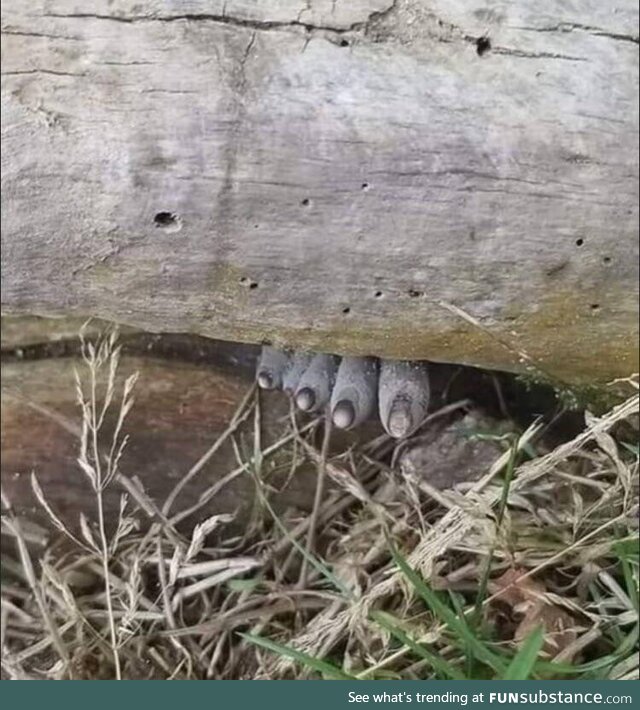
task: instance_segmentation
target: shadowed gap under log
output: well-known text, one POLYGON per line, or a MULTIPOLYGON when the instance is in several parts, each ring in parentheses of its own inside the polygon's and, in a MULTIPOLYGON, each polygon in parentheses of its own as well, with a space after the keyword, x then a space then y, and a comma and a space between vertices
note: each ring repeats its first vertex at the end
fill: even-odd
MULTIPOLYGON (((129 332, 123 334, 120 381, 136 370, 141 374, 135 390, 135 403, 125 426, 130 438, 122 464, 125 475, 138 477, 151 498, 160 505, 170 490, 224 430, 255 376, 257 348, 180 335, 156 335, 129 332)), ((76 462, 79 440, 59 422, 79 427, 80 417, 75 398, 73 369, 83 369, 78 354, 78 341, 65 338, 57 341, 24 343, 15 337, 5 339, 2 360, 2 482, 19 510, 35 512, 37 508, 29 483, 29 473, 35 471, 52 505, 69 525, 75 528, 80 512, 93 509, 92 495, 76 462)), ((511 375, 461 367, 432 364, 430 410, 466 398, 496 420, 512 420, 525 427, 538 415, 550 415, 560 407, 553 391, 545 387, 529 387, 511 375)), ((240 529, 250 513, 254 497, 253 485, 246 476, 240 476, 198 512, 199 519, 218 512, 237 512, 240 529)), ((226 445, 182 493, 179 509, 194 505, 201 493, 238 465, 230 445, 226 445)), ((315 475, 314 465, 303 462, 274 502, 279 511, 291 507, 307 511, 312 504, 315 475)), ((263 441, 265 447, 278 440, 288 426, 289 400, 282 392, 261 393, 263 441)), ((377 416, 351 432, 334 431, 332 450, 338 452, 383 433, 377 416)), ((264 464, 266 473, 277 490, 291 470, 278 470, 286 456, 274 455, 264 464)), ((557 422, 553 434, 562 438, 576 428, 581 418, 576 412, 557 422)), ((238 440, 252 451, 252 419, 238 429, 238 440)), ((115 489, 105 498, 109 512, 115 516, 119 504, 115 489)), ((65 324, 58 322, 58 332, 64 332, 65 324)), ((301 423, 310 420, 301 414, 301 423)))

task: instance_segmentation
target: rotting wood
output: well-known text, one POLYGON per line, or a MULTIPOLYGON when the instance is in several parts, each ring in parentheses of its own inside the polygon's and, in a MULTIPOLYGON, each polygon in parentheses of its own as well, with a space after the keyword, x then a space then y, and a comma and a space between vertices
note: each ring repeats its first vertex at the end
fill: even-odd
POLYGON ((407 0, 228 2, 157 2, 140 7, 121 0, 6 2, 2 10, 3 197, 2 202, 3 312, 97 316, 152 331, 187 332, 236 341, 266 341, 333 352, 448 361, 521 371, 574 383, 604 381, 637 370, 638 92, 638 6, 630 0, 612 3, 513 0, 491 10, 481 1, 407 0))

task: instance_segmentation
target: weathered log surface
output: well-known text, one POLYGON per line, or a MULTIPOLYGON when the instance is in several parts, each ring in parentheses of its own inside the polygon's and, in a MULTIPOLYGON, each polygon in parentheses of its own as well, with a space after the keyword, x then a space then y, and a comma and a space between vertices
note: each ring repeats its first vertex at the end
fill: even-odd
MULTIPOLYGON (((35 316, 5 316, 0 319, 0 337, 3 354, 15 351, 19 359, 21 351, 31 348, 51 347, 52 344, 73 342, 77 348, 79 344, 79 335, 82 330, 86 338, 90 339, 95 338, 113 328, 114 324, 96 319, 70 318, 42 318, 35 316)), ((120 334, 135 333, 135 329, 118 327, 120 334)))
POLYGON ((93 315, 152 330, 191 332, 224 339, 306 346, 322 351, 423 358, 518 370, 530 368, 569 381, 608 379, 637 369, 638 88, 637 2, 628 0, 610 3, 512 0, 490 9, 482 0, 399 0, 243 2, 239 0, 137 3, 100 0, 4 0, 2 11, 2 209, 3 311, 17 313, 93 315))

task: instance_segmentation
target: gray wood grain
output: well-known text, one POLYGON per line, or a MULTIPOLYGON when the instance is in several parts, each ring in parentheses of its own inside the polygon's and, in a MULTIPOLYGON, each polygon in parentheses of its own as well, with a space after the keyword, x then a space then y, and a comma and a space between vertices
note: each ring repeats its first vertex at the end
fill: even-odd
POLYGON ((333 352, 421 358, 535 372, 572 382, 603 380, 637 370, 638 186, 638 8, 635 0, 564 2, 559 1, 401 0, 236 2, 5 0, 2 10, 2 304, 3 313, 95 316, 150 330, 197 333, 224 339, 292 345, 333 352))

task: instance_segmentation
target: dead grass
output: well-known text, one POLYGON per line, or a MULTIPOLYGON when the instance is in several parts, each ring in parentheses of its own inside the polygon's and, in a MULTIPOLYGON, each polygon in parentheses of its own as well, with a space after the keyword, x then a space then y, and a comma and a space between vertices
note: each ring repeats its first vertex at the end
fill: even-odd
MULTIPOLYGON (((134 378, 116 393, 117 342, 111 334, 96 344, 83 344, 84 369, 77 382, 80 413, 78 471, 93 491, 97 507, 83 515, 76 534, 54 512, 33 475, 34 494, 66 541, 44 545, 40 529, 15 515, 6 496, 2 497, 2 666, 4 678, 159 678, 163 679, 352 677, 373 678, 491 677, 540 631, 538 662, 526 671, 535 677, 638 678, 638 399, 636 379, 628 380, 629 398, 599 419, 587 413, 582 434, 548 452, 539 426, 503 437, 504 455, 474 484, 447 491, 432 489, 427 478, 405 479, 389 466, 395 443, 386 437, 330 457, 321 419, 301 425, 293 416, 280 441, 266 449, 261 443, 260 398, 252 388, 224 434, 186 474, 166 501, 150 501, 138 484, 119 469, 127 414, 133 404, 134 378), (283 450, 292 473, 305 459, 317 465, 322 486, 312 515, 277 517, 265 460, 283 450), (187 531, 183 524, 232 480, 241 475, 252 481, 258 506, 243 536, 226 533, 233 516, 211 516, 187 531), (202 494, 198 506, 179 510, 180 490, 212 461, 223 440, 233 441, 239 465, 202 494), (124 488, 117 522, 105 521, 102 499, 106 487, 124 488), (101 425, 110 406, 121 412, 115 433, 106 440, 101 425), (98 383, 105 372, 107 385, 101 392, 98 383)), ((451 411, 433 413, 431 421, 451 411)))

